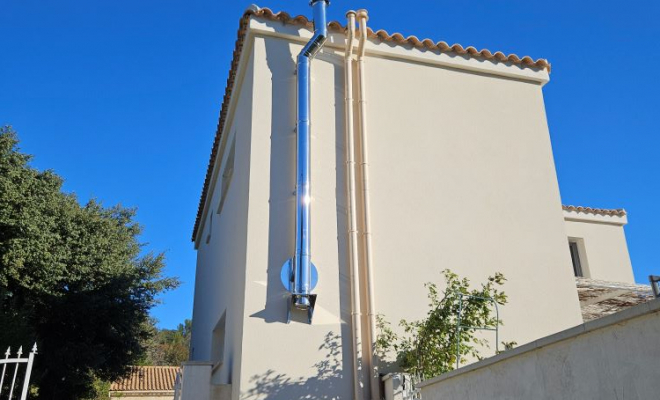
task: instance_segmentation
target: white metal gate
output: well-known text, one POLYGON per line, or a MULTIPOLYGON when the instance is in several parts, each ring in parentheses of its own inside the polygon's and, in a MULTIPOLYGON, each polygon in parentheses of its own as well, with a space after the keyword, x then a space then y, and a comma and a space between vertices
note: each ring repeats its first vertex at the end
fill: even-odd
POLYGON ((11 349, 7 348, 4 359, 0 359, 0 366, 3 368, 0 376, 0 399, 13 400, 15 399, 26 400, 28 395, 29 384, 34 358, 37 353, 37 345, 35 343, 31 351, 26 358, 22 358, 23 352, 22 345, 17 352, 15 358, 10 358, 11 354, 11 349), (24 371, 22 381, 19 377, 19 370, 22 364, 26 364, 24 371), (19 398, 18 393, 17 388, 22 386, 19 398))

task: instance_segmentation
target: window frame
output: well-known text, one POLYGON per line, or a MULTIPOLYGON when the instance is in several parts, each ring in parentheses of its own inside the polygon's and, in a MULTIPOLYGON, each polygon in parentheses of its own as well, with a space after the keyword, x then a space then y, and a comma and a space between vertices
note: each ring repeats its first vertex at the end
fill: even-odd
POLYGON ((232 136, 231 142, 223 167, 223 171, 221 175, 220 199, 216 213, 221 214, 230 187, 233 180, 233 176, 235 167, 235 155, 236 137, 235 132, 232 136))

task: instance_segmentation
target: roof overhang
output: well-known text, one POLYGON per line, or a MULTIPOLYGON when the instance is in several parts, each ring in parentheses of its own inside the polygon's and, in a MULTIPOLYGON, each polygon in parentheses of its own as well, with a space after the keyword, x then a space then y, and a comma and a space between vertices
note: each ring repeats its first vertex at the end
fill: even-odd
MULTIPOLYGON (((402 61, 480 73, 537 83, 543 85, 549 81, 548 67, 543 66, 529 65, 513 62, 515 55, 503 56, 503 60, 493 57, 488 58, 480 54, 493 54, 485 50, 468 52, 459 45, 449 46, 458 50, 442 51, 439 45, 427 40, 419 41, 416 37, 412 36, 405 38, 399 34, 390 35, 383 31, 374 32, 370 30, 369 39, 365 48, 367 56, 384 58, 402 61), (463 54, 459 53, 458 49, 462 49, 463 54)), ((250 18, 249 29, 253 34, 281 38, 291 42, 304 44, 313 36, 313 32, 304 26, 293 24, 283 24, 277 20, 269 19, 258 16, 250 18)), ((345 39, 344 28, 335 22, 330 25, 328 41, 323 45, 326 50, 331 49, 335 50, 343 56, 345 49, 345 39)))
POLYGON ((607 224, 621 226, 626 225, 628 221, 626 212, 615 212, 616 210, 602 210, 594 209, 597 211, 588 211, 593 209, 585 209, 581 207, 578 210, 577 208, 569 209, 565 206, 563 209, 564 220, 567 221, 579 222, 596 223, 607 224), (599 211, 607 211, 605 212, 597 212, 599 211))
MULTIPOLYGON (((385 30, 374 31, 369 28, 366 49, 367 56, 385 58, 490 75, 519 80, 542 85, 549 81, 550 64, 544 59, 533 60, 529 55, 521 58, 514 54, 505 55, 501 52, 492 53, 486 49, 478 50, 471 46, 466 47, 456 44, 450 46, 445 42, 435 42, 429 39, 420 40, 414 36, 405 37, 399 33, 389 34, 385 30)), ((270 9, 251 6, 243 15, 239 22, 239 29, 220 114, 218 126, 211 153, 193 230, 192 240, 198 247, 206 218, 207 204, 210 198, 218 168, 217 161, 222 154, 229 120, 235 106, 232 94, 241 78, 246 59, 243 55, 245 48, 250 46, 255 36, 268 36, 282 38, 292 42, 306 43, 313 34, 313 23, 303 16, 292 17, 284 12, 273 13, 270 9)), ((330 34, 324 48, 344 53, 345 29, 340 23, 334 21, 327 24, 330 34)))

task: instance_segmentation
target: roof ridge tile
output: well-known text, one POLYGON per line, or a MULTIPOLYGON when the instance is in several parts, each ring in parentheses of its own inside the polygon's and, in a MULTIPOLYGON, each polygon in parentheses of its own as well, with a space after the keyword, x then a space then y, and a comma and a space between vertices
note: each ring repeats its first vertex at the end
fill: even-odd
POLYGON ((616 209, 607 209, 587 207, 580 206, 566 205, 562 205, 562 209, 566 211, 571 211, 581 213, 585 213, 602 215, 611 216, 620 216, 618 217, 626 216, 627 214, 626 210, 622 208, 616 209))

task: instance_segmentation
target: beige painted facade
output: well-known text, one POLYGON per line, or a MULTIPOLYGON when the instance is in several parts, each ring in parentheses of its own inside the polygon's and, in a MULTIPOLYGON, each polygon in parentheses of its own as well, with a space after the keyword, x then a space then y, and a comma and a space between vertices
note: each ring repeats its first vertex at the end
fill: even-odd
MULTIPOLYGON (((505 323, 499 340, 524 343, 582 323, 566 236, 576 228, 564 221, 544 107, 542 87, 549 79, 547 71, 369 41, 366 48, 366 77, 369 135, 371 214, 373 240, 375 311, 392 322, 423 317, 427 308, 425 282, 442 282, 440 271, 447 268, 478 283, 496 271, 506 274, 509 302, 500 312, 505 323)), ((279 281, 282 264, 293 254, 295 194, 295 57, 311 34, 307 29, 252 17, 245 38, 219 151, 195 242, 198 253, 193 320, 192 361, 211 364, 211 383, 224 386, 222 399, 352 399, 352 368, 350 276, 348 269, 344 113, 344 34, 333 33, 312 66, 312 259, 319 271, 318 298, 313 324, 307 325, 298 314, 286 325, 287 292, 279 281)), ((366 328, 361 342, 368 343, 366 328)))
POLYGON ((583 271, 583 276, 587 278, 615 282, 634 283, 634 277, 625 237, 624 227, 627 223, 627 215, 600 215, 595 213, 563 210, 566 228, 566 233, 570 241, 576 242, 583 271))

